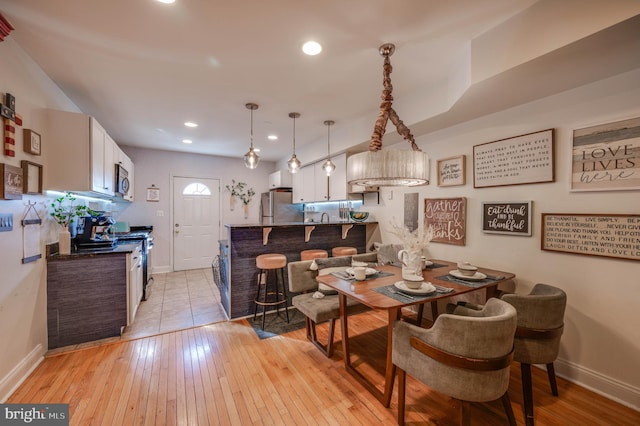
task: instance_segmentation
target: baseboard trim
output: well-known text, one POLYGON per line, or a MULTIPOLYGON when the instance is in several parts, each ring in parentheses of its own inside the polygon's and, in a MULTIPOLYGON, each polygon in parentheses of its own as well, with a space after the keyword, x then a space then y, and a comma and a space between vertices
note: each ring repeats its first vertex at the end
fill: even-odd
POLYGON ((160 266, 156 267, 153 267, 151 273, 151 274, 166 273, 172 272, 171 267, 172 266, 160 266))
POLYGON ((29 354, 4 377, 0 381, 0 403, 4 403, 23 382, 44 359, 42 345, 38 344, 29 354))
POLYGON ((631 385, 604 375, 595 371, 566 360, 557 359, 554 365, 556 374, 561 377, 579 385, 605 397, 635 410, 640 411, 640 388, 631 385))

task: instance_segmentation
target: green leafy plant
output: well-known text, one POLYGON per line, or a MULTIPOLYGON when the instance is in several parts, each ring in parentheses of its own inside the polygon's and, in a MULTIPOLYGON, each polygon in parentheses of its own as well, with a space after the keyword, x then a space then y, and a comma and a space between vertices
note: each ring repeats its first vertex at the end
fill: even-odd
POLYGON ((253 188, 247 188, 247 184, 243 182, 237 182, 233 179, 231 185, 226 185, 226 189, 230 192, 232 197, 236 197, 240 199, 244 205, 248 205, 251 201, 255 193, 253 188))
POLYGON ((65 229, 67 229, 71 221, 76 217, 82 217, 88 215, 96 216, 99 213, 85 205, 74 205, 73 202, 77 199, 71 192, 66 192, 65 194, 53 200, 50 206, 52 210, 49 215, 60 225, 65 229))

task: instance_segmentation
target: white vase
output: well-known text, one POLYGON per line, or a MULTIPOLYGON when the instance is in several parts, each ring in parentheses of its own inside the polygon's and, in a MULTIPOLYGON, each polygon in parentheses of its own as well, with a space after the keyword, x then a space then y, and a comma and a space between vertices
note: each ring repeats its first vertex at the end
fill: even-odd
POLYGON ((249 214, 249 206, 250 205, 246 204, 242 207, 244 207, 244 218, 247 219, 249 214))
POLYGON ((71 252, 71 239, 70 232, 67 230, 62 230, 60 231, 59 232, 59 254, 62 255, 69 255, 71 252))
POLYGON ((414 275, 422 276, 422 256, 421 251, 413 250, 400 250, 398 253, 398 259, 402 264, 402 274, 403 278, 406 276, 416 276, 414 275))
POLYGON ((235 203, 235 198, 234 196, 230 196, 230 211, 234 211, 235 203))

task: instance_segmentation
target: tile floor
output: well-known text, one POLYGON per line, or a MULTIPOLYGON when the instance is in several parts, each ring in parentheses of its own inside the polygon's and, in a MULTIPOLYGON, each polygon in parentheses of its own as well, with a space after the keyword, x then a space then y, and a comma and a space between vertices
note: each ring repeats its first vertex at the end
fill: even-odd
POLYGON ((157 274, 153 274, 153 280, 150 285, 150 293, 146 301, 140 303, 134 322, 126 328, 121 336, 49 350, 47 354, 63 352, 117 341, 135 339, 168 332, 228 320, 220 302, 219 292, 214 282, 211 268, 157 274))

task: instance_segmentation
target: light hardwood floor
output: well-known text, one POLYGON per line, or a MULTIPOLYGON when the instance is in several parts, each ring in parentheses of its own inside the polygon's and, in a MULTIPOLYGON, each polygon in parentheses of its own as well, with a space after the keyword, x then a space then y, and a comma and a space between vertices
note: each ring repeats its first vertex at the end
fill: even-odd
MULTIPOLYGON (((335 424, 346 425, 395 424, 397 399, 395 394, 390 408, 385 408, 344 371, 339 328, 336 334, 337 348, 333 359, 326 359, 305 337, 304 329, 260 341, 247 321, 241 320, 204 326, 133 340, 124 341, 47 356, 43 362, 9 399, 7 403, 69 403, 72 425, 172 425, 176 424, 207 425, 335 424)), ((533 375, 536 425, 640 425, 640 413, 559 378, 559 398, 551 396, 544 371, 534 368, 533 375)), ((430 390, 409 377, 407 387, 407 424, 455 425, 459 421, 457 408, 451 399, 430 390)), ((381 371, 385 339, 385 317, 375 311, 353 316, 350 322, 353 332, 353 353, 365 354, 353 362, 371 374, 381 371)), ((505 424, 504 412, 500 402, 472 405, 472 425, 505 424)), ((518 364, 513 364, 509 392, 518 423, 523 425, 521 384, 518 364)), ((325 339, 327 326, 318 326, 320 338, 325 339)))

